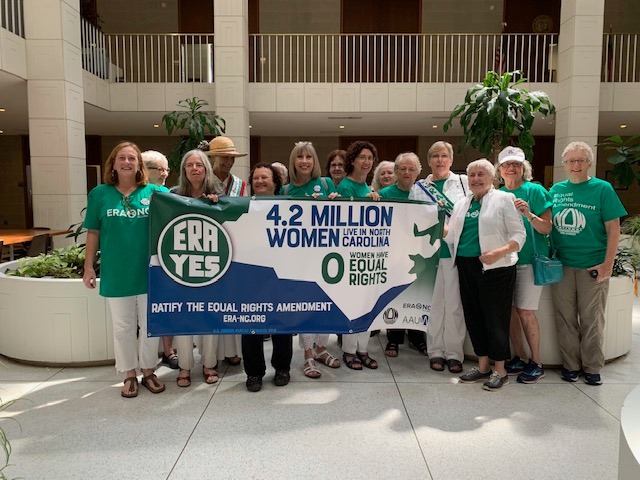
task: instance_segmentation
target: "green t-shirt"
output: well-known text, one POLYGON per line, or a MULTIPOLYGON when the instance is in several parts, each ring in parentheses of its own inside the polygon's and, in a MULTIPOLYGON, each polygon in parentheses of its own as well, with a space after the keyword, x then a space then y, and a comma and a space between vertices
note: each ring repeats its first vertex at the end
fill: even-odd
POLYGON ((283 186, 280 190, 280 195, 286 195, 296 197, 303 197, 307 196, 310 197, 315 193, 319 194, 322 196, 327 196, 331 193, 335 192, 336 190, 332 180, 326 177, 324 178, 319 178, 313 179, 306 183, 300 186, 297 186, 292 183, 283 186))
MULTIPOLYGON (((538 184, 527 181, 518 188, 514 190, 509 190, 504 186, 499 189, 513 194, 518 198, 528 202, 530 211, 538 217, 552 206, 551 197, 548 191, 542 186, 538 184)), ((523 217, 524 224, 527 235, 525 243, 518 255, 518 264, 522 265, 531 264, 531 259, 533 252, 532 231, 535 236, 535 244, 537 253, 545 256, 549 255, 549 248, 547 236, 535 231, 527 218, 523 217)))
POLYGON ((550 192, 552 200, 553 235, 554 245, 557 249, 558 257, 564 265, 578 269, 584 269, 603 263, 606 254, 607 240, 605 222, 622 217, 627 213, 610 183, 597 178, 591 178, 586 181, 578 184, 574 184, 567 180, 558 183, 552 186, 550 192))
POLYGON ((358 183, 346 177, 340 182, 337 188, 338 193, 343 197, 364 198, 368 195, 371 191, 370 187, 365 183, 358 183))
POLYGON ((393 198, 401 199, 408 199, 410 191, 404 191, 398 188, 396 184, 393 184, 389 186, 382 189, 378 192, 381 198, 395 199, 393 198))
MULTIPOLYGON (((452 257, 447 243, 443 241, 441 243, 440 254, 439 258, 450 258, 452 257)), ((447 178, 444 179, 432 181, 432 183, 439 193, 444 195, 443 192, 444 185, 447 180, 447 178)))
POLYGON ((481 206, 480 202, 473 200, 466 214, 463 229, 458 246, 457 255, 463 257, 480 257, 481 251, 479 240, 479 231, 478 227, 480 210, 481 206))
POLYGON ((96 187, 89 193, 84 228, 99 231, 99 245, 101 262, 100 275, 100 295, 107 297, 125 297, 147 293, 148 285, 149 208, 151 195, 157 191, 169 191, 165 188, 151 184, 140 186, 128 197, 128 201, 123 202, 124 196, 112 185, 103 184, 96 187))

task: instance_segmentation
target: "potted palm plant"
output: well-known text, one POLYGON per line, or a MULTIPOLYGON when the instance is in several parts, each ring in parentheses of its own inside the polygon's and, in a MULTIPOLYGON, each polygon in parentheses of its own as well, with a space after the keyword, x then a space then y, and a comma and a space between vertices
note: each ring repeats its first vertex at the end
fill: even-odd
POLYGON ((175 143, 168 157, 168 161, 170 169, 175 171, 179 170, 180 162, 183 155, 190 150, 195 149, 200 143, 206 135, 219 136, 225 133, 226 125, 225 120, 221 117, 213 112, 203 111, 203 107, 207 106, 208 102, 197 97, 179 101, 177 105, 182 108, 181 110, 173 111, 166 114, 161 118, 168 135, 170 135, 174 132, 186 131, 186 135, 181 136, 179 140, 175 143))
POLYGON ((464 101, 455 107, 443 128, 446 133, 452 125, 454 119, 458 117, 463 130, 463 146, 469 145, 479 151, 490 160, 495 161, 500 150, 512 143, 514 134, 518 133, 515 142, 524 152, 528 159, 533 158, 534 136, 530 133, 538 112, 541 116, 555 115, 556 109, 545 92, 528 90, 515 87, 527 81, 520 71, 507 72, 501 76, 493 71, 489 71, 482 83, 468 89, 464 101))

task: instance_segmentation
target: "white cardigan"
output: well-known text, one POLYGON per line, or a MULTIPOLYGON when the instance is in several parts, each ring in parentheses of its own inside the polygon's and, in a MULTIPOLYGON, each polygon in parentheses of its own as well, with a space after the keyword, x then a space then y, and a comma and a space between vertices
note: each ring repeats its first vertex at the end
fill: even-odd
MULTIPOLYGON (((515 196, 510 193, 497 190, 492 187, 481 199, 481 205, 478 223, 479 242, 482 253, 505 246, 509 241, 515 241, 519 246, 519 252, 526 240, 526 232, 521 215, 514 206, 515 196)), ((471 194, 456 203, 448 225, 449 233, 445 239, 447 243, 454 246, 451 250, 452 256, 455 260, 466 214, 470 206, 473 196, 471 194)), ((493 269, 515 265, 518 260, 517 252, 511 252, 501 259, 490 265, 482 264, 485 270, 493 269)))

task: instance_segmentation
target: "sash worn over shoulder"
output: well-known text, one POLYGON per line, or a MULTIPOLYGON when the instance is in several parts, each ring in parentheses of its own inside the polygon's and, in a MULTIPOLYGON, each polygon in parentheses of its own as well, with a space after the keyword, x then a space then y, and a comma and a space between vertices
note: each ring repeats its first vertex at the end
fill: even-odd
POLYGON ((229 177, 227 186, 225 189, 225 194, 232 197, 239 197, 244 195, 245 191, 245 183, 238 177, 232 174, 229 177))
POLYGON ((424 184, 422 181, 416 182, 429 197, 433 201, 437 203, 444 208, 447 216, 450 217, 454 206, 453 202, 443 193, 440 193, 437 189, 431 182, 424 184))

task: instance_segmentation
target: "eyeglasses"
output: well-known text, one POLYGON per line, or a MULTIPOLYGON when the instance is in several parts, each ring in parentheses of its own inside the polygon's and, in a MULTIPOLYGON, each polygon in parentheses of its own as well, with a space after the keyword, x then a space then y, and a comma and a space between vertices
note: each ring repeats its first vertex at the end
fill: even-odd
POLYGON ((154 167, 154 169, 161 173, 166 172, 167 174, 170 173, 170 169, 168 168, 158 167, 154 167))
POLYGON ((582 165, 588 162, 588 160, 586 159, 575 159, 573 160, 563 160, 563 163, 566 164, 578 164, 582 165))
POLYGON ((373 161, 374 159, 374 157, 373 156, 369 156, 361 154, 356 157, 356 159, 361 160, 366 160, 373 161))
POLYGON ((398 171, 404 173, 408 172, 411 173, 415 173, 417 172, 417 168, 413 167, 400 167, 399 166, 398 171))
POLYGON ((517 168, 522 166, 523 164, 519 162, 506 162, 499 166, 506 168, 517 168))

